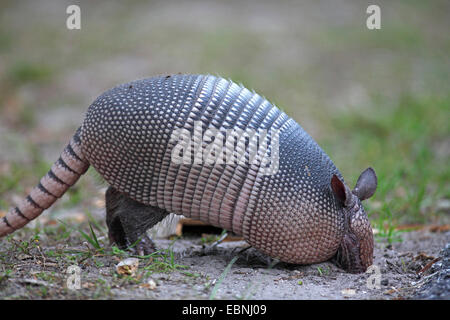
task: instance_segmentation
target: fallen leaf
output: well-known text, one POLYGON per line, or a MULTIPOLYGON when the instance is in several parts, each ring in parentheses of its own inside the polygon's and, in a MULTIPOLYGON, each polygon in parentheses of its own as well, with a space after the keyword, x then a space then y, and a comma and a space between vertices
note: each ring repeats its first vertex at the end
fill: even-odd
POLYGON ((30 255, 22 253, 23 254, 19 254, 17 257, 17 259, 22 260, 26 260, 34 258, 30 255))
POLYGON ((129 275, 134 276, 136 273, 138 269, 139 263, 139 259, 135 258, 129 258, 119 262, 116 267, 116 272, 121 275, 129 275))
POLYGON ((413 260, 418 261, 416 260, 425 261, 429 260, 433 260, 436 258, 433 256, 427 255, 427 254, 423 252, 418 252, 420 253, 416 256, 415 256, 413 260))
POLYGON ((433 259, 433 260, 424 266, 421 270, 417 272, 417 274, 421 274, 428 270, 433 264, 441 260, 441 257, 440 257, 433 259))
POLYGON ((390 287, 392 288, 384 292, 384 294, 388 294, 390 295, 399 291, 395 288, 394 287, 390 287))
POLYGON ((52 219, 48 220, 46 223, 45 221, 45 225, 56 225, 60 223, 59 221, 52 219))
POLYGON ((445 224, 447 225, 443 225, 439 226, 440 225, 435 226, 431 226, 430 228, 430 232, 434 232, 435 233, 440 232, 438 233, 446 232, 450 230, 450 224, 445 224))
POLYGON ((405 224, 398 226, 394 229, 401 231, 402 231, 422 230, 426 229, 433 233, 440 232, 445 232, 450 230, 450 224, 438 225, 433 225, 413 224, 405 224))
POLYGON ((395 229, 400 231, 404 230, 406 231, 419 230, 424 228, 424 225, 420 224, 405 224, 398 226, 395 229))

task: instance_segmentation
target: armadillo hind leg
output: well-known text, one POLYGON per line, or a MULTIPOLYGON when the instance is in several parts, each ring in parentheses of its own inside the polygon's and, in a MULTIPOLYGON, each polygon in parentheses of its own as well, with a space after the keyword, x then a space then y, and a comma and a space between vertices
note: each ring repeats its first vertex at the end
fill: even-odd
POLYGON ((140 203, 121 193, 112 187, 109 187, 105 194, 106 204, 106 221, 108 228, 110 241, 115 243, 121 249, 130 249, 139 255, 148 255, 156 250, 155 246, 152 240, 146 235, 146 231, 165 218, 169 213, 165 210, 140 203))

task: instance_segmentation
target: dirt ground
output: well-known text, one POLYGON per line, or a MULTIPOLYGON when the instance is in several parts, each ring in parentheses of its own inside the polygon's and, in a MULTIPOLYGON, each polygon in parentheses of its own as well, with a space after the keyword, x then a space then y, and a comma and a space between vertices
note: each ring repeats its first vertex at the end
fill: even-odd
MULTIPOLYGON (((54 243, 50 236, 42 235, 35 245, 30 245, 24 250, 23 242, 10 239, 0 241, 0 256, 9 271, 0 276, 0 299, 97 299, 306 299, 405 299, 430 298, 429 294, 421 294, 426 287, 435 286, 432 281, 437 272, 432 266, 437 265, 441 250, 450 240, 450 231, 444 231, 440 228, 406 232, 401 234, 402 241, 391 244, 376 242, 374 264, 379 269, 365 274, 348 274, 329 262, 306 266, 298 266, 277 262, 263 255, 242 241, 223 242, 215 246, 197 237, 180 238, 176 240, 162 239, 155 240, 159 249, 170 249, 163 265, 153 258, 140 259, 137 271, 133 275, 119 274, 115 266, 127 257, 96 251, 86 243, 79 243, 79 238, 76 234, 63 243, 54 243), (68 279, 67 268, 72 264, 80 266, 80 289, 71 290, 67 288, 68 279), (375 279, 377 272, 379 276, 378 288, 375 279), (57 254, 64 251, 65 256, 57 254), (79 255, 87 252, 86 256, 79 255)), ((437 291, 432 298, 449 299, 447 269, 446 284, 437 291)), ((106 239, 99 237, 99 243, 107 243, 106 239)))
MULTIPOLYGON (((434 1, 432 7, 424 2, 396 1, 379 1, 382 8, 382 31, 368 31, 365 25, 367 3, 359 1, 251 1, 247 2, 198 0, 187 2, 147 1, 120 2, 100 1, 82 3, 82 30, 72 32, 65 27, 67 2, 43 1, 0 1, 0 151, 0 176, 0 216, 17 203, 50 167, 80 124, 87 107, 103 91, 119 83, 160 74, 179 73, 212 73, 244 83, 281 107, 323 146, 349 181, 354 181, 362 168, 372 165, 379 170, 381 187, 369 202, 372 226, 388 224, 386 235, 377 237, 374 264, 379 267, 379 289, 369 285, 375 273, 352 275, 327 262, 309 266, 296 266, 274 262, 241 242, 224 242, 211 249, 211 241, 200 236, 155 240, 162 255, 139 260, 139 267, 134 275, 118 275, 116 265, 129 256, 109 245, 104 228, 104 202, 96 194, 98 186, 95 174, 87 174, 58 202, 33 224, 0 241, 0 299, 409 299, 450 298, 448 256, 439 253, 450 241, 449 216, 448 170, 430 177, 429 172, 448 163, 450 145, 448 136, 441 133, 421 142, 425 149, 411 132, 415 128, 422 138, 427 119, 419 109, 406 108, 406 119, 388 110, 405 96, 420 102, 422 98, 448 97, 449 70, 448 1, 434 1), (441 228, 399 233, 402 241, 386 242, 396 223, 438 224, 441 228), (80 289, 67 289, 68 268, 73 265, 80 267, 80 289), (93 226, 99 242, 97 249, 87 241, 90 236, 86 215, 91 211, 101 227, 93 226), (335 118, 337 114, 349 111, 366 113, 371 117, 363 118, 335 118), (387 110, 388 125, 372 122, 378 109, 387 110), (393 152, 381 147, 396 138, 399 124, 405 124, 393 152), (355 142, 349 138, 372 135, 371 139, 355 142), (436 162, 423 162, 420 155, 436 158, 436 162), (410 121, 411 110, 416 110, 419 121, 410 121), (377 221, 381 211, 394 215, 377 221), (412 151, 403 151, 409 140, 412 151)), ((438 127, 436 120, 448 118, 447 113, 433 113, 432 128, 438 127)), ((422 110, 427 110, 436 103, 431 98, 422 110)))

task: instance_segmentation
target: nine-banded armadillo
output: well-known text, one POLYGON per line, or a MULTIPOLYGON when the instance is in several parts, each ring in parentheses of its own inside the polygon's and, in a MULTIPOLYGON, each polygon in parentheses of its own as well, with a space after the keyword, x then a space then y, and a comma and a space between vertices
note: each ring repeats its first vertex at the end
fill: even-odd
POLYGON ((4 236, 25 225, 52 205, 92 165, 110 185, 106 193, 107 222, 110 239, 123 249, 141 240, 134 249, 146 254, 155 248, 144 232, 171 212, 200 220, 243 236, 249 244, 270 256, 289 263, 310 264, 331 259, 350 272, 363 272, 373 261, 373 238, 371 226, 360 202, 374 194, 377 183, 375 172, 369 167, 362 173, 353 191, 346 186, 340 173, 331 160, 301 126, 261 96, 227 80, 213 76, 193 75, 171 75, 140 80, 121 85, 107 91, 95 100, 88 110, 84 121, 49 172, 21 203, 0 220, 0 236, 4 236))

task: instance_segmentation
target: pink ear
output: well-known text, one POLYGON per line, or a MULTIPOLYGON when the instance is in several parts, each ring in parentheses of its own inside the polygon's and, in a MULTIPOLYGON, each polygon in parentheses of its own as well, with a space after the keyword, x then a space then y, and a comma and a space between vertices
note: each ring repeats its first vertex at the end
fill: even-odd
POLYGON ((333 175, 331 181, 331 187, 334 193, 338 200, 344 203, 346 199, 345 188, 345 187, 341 180, 335 175, 333 175))
POLYGON ((350 191, 340 179, 335 175, 334 174, 331 180, 331 187, 336 197, 340 202, 346 206, 350 200, 351 196, 351 192, 350 191))

